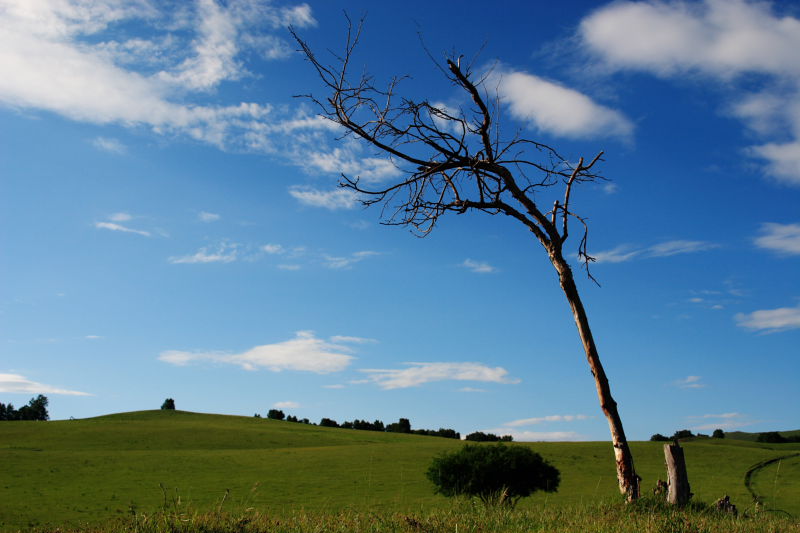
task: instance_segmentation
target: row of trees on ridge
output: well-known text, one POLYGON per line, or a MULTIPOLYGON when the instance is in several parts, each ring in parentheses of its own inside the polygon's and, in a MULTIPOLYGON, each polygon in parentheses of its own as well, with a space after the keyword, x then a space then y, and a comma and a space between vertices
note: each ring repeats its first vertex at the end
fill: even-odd
POLYGON ((28 420, 39 421, 44 421, 49 420, 49 414, 47 409, 48 403, 48 398, 40 394, 36 397, 31 399, 28 404, 16 410, 11 402, 7 405, 0 403, 0 421, 28 420))

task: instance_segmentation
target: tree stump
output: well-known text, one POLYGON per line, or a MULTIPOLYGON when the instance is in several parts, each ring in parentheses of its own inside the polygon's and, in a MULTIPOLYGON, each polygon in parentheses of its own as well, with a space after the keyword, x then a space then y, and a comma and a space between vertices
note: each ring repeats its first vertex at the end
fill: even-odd
POLYGON ((690 488, 683 450, 677 441, 673 444, 664 444, 664 451, 668 477, 668 490, 667 499, 668 503, 679 506, 683 506, 687 504, 692 495, 690 488))

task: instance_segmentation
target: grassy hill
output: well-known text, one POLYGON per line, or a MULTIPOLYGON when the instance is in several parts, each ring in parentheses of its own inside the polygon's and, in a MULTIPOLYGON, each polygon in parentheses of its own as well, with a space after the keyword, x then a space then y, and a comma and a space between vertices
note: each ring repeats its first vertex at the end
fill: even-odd
MULTIPOLYGON (((754 442, 758 440, 757 439, 760 433, 754 433, 738 431, 734 431, 730 432, 726 432, 725 437, 730 439, 750 441, 754 442)), ((794 436, 800 436, 800 430, 794 430, 790 431, 783 431, 777 432, 782 436, 787 438, 794 436)))
MULTIPOLYGON (((448 508, 452 502, 434 494, 423 474, 433 455, 462 446, 459 441, 433 437, 337 429, 263 419, 160 410, 118 414, 82 420, 43 422, 0 422, 0 460, 4 466, 0 482, 0 530, 45 524, 99 523, 132 511, 149 512, 180 501, 201 509, 214 509, 223 502, 226 509, 255 507, 278 516, 296 510, 335 512, 348 508, 363 511, 425 511, 448 508)), ((800 444, 766 444, 730 439, 706 439, 684 444, 694 498, 710 502, 727 493, 738 506, 747 507, 752 500, 743 482, 745 472, 756 463, 800 452, 800 444)), ((618 500, 612 450, 607 442, 514 444, 532 447, 562 471, 562 484, 557 494, 538 494, 521 502, 523 508, 618 500)), ((792 515, 800 516, 800 463, 789 459, 756 471, 752 484, 770 505, 773 500, 792 515)), ((660 478, 664 478, 662 443, 638 442, 631 444, 645 492, 660 478)))

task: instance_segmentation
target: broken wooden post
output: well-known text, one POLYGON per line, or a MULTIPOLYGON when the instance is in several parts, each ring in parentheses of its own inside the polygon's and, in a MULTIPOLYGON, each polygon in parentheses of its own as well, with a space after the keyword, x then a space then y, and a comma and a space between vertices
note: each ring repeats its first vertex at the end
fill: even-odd
POLYGON ((683 450, 677 441, 673 444, 664 444, 664 451, 668 477, 668 489, 667 502, 674 505, 683 506, 687 504, 692 495, 690 489, 683 450))

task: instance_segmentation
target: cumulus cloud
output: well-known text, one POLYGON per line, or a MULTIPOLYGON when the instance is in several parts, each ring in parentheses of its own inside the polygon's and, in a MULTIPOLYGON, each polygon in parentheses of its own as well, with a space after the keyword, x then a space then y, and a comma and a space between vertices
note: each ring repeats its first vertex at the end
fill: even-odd
POLYGON ((682 254, 693 253, 710 250, 719 247, 719 245, 704 241, 674 240, 660 243, 644 248, 639 248, 628 245, 621 245, 609 250, 596 252, 591 253, 597 263, 620 263, 635 259, 666 257, 682 254))
POLYGON ((753 331, 758 331, 764 333, 773 333, 795 329, 800 329, 800 305, 797 306, 755 311, 748 313, 737 313, 734 318, 738 326, 753 331))
POLYGON ((177 256, 168 258, 168 262, 172 264, 222 263, 228 263, 236 261, 238 256, 239 244, 223 242, 214 247, 203 247, 194 254, 183 256, 177 256))
POLYGON ((496 268, 487 262, 478 261, 467 258, 462 262, 460 266, 466 268, 474 273, 480 273, 480 274, 496 272, 496 268))
POLYGON ((353 350, 343 342, 326 341, 318 338, 310 331, 299 331, 293 339, 272 344, 256 346, 242 353, 228 353, 222 352, 169 350, 161 353, 157 359, 178 366, 183 366, 197 362, 209 362, 235 365, 250 371, 264 369, 274 372, 280 372, 285 370, 309 372, 320 374, 326 374, 341 371, 348 367, 354 358, 351 354, 353 350))
MULTIPOLYGON (((264 3, 244 0, 225 3, 203 0, 176 10, 174 4, 152 3, 146 0, 98 0, 90 2, 7 0, 0 12, 0 102, 13 107, 51 111, 71 119, 90 123, 148 127, 157 133, 177 133, 222 147, 230 145, 253 146, 257 138, 274 131, 278 120, 273 119, 271 106, 243 102, 231 105, 202 105, 185 97, 188 92, 204 93, 216 88, 222 81, 238 79, 249 74, 239 58, 245 50, 262 51, 265 58, 282 55, 258 48, 286 48, 274 32, 289 22, 299 27, 315 25, 315 21, 307 4, 283 8, 264 3), (132 22, 147 28, 146 36, 115 42, 115 28, 132 22), (156 62, 164 67, 156 72, 143 68, 156 62)), ((95 146, 113 151, 122 146, 101 138, 95 146)))
POLYGON ((800 185, 800 58, 796 52, 800 45, 800 20, 789 14, 777 14, 773 3, 741 0, 708 0, 693 2, 651 0, 614 2, 597 10, 581 22, 579 35, 587 49, 611 69, 645 71, 664 78, 684 78, 687 73, 694 73, 717 80, 727 85, 733 83, 737 92, 729 111, 755 133, 762 136, 775 135, 775 139, 750 147, 749 153, 765 162, 765 171, 774 178, 788 184, 800 185), (758 75, 755 84, 752 75, 758 75))
POLYGON ((355 208, 359 203, 357 194, 351 190, 342 188, 324 191, 310 187, 304 187, 296 186, 289 189, 289 194, 303 204, 314 207, 322 207, 330 210, 349 209, 355 208))
POLYGON ((261 246, 261 250, 269 254, 275 255, 279 255, 285 253, 285 249, 282 245, 278 244, 267 244, 261 246))
POLYGON ((800 224, 796 223, 792 224, 764 223, 761 227, 761 235, 754 240, 755 244, 759 247, 773 251, 783 255, 800 255, 800 224))
POLYGON ((272 406, 278 409, 295 409, 300 407, 300 404, 294 401, 279 401, 281 402, 277 402, 272 406))
POLYGON ((363 369, 359 370, 367 375, 367 381, 377 383, 382 389, 393 389, 413 387, 431 382, 452 380, 503 383, 520 383, 519 379, 510 377, 507 370, 501 367, 489 367, 479 363, 467 362, 446 363, 440 362, 408 362, 405 369, 363 369))
POLYGON ((531 127, 537 130, 568 138, 612 137, 629 138, 635 127, 622 113, 596 103, 589 97, 575 90, 525 72, 502 68, 492 74, 489 83, 497 86, 498 95, 503 103, 507 105, 512 116, 521 121, 529 123, 531 127))
POLYGON ((51 394, 81 396, 91 396, 91 394, 84 392, 65 389, 32 381, 19 374, 5 373, 0 373, 0 392, 6 393, 43 394, 51 394))

